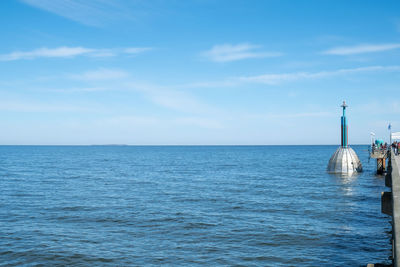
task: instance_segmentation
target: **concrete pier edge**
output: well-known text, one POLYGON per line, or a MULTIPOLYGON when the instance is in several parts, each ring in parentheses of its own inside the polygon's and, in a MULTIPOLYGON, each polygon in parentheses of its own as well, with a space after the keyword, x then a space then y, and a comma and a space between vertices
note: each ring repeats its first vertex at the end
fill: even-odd
POLYGON ((393 154, 395 153, 391 153, 390 160, 390 166, 391 170, 390 172, 392 188, 392 208, 393 212, 392 216, 393 220, 393 264, 395 267, 400 266, 400 208, 400 174, 399 170, 400 162, 400 157, 393 154))
MULTIPOLYGON (((387 173, 385 177, 385 186, 391 188, 391 191, 387 192, 382 192, 381 197, 381 209, 382 213, 392 216, 392 266, 400 267, 400 170, 399 172, 400 164, 400 156, 396 156, 393 151, 389 151, 388 160, 387 173)), ((380 266, 382 265, 376 264, 368 264, 367 266, 380 266)))

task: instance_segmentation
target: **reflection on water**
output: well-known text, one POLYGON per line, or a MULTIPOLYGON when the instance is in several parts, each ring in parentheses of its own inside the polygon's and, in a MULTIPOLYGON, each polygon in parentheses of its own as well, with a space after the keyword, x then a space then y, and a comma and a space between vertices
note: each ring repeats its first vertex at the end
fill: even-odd
POLYGON ((351 196, 353 193, 353 187, 357 186, 356 185, 356 180, 360 177, 360 173, 356 172, 352 172, 354 173, 348 173, 332 174, 331 172, 330 176, 333 177, 337 184, 340 185, 340 188, 344 195, 347 196, 351 196))
POLYGON ((361 174, 357 172, 352 172, 354 173, 349 173, 333 174, 329 174, 337 178, 338 182, 344 184, 350 183, 357 179, 361 174))

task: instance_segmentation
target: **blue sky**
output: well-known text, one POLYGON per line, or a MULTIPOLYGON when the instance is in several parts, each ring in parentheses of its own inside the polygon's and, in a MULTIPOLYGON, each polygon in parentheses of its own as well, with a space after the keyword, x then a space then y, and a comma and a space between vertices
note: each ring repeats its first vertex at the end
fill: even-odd
POLYGON ((2 36, 0 46, 0 144, 133 144, 137 145, 210 144, 340 144, 340 104, 344 99, 348 104, 349 144, 364 144, 370 141, 370 132, 388 140, 387 126, 390 121, 394 131, 400 131, 400 1, 311 1, 257 0, 252 1, 198 0, 189 1, 161 0, 148 1, 100 0, 18 0, 12 1, 0 1, 0 24, 2 36))

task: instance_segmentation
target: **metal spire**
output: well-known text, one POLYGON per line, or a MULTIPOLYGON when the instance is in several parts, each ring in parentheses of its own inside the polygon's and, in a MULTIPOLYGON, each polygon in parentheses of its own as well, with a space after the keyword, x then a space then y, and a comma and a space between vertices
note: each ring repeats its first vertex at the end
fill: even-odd
POLYGON ((348 142, 348 130, 347 121, 345 113, 346 106, 347 108, 348 106, 344 100, 343 103, 341 106, 343 109, 343 114, 341 118, 341 147, 346 148, 347 148, 348 142))

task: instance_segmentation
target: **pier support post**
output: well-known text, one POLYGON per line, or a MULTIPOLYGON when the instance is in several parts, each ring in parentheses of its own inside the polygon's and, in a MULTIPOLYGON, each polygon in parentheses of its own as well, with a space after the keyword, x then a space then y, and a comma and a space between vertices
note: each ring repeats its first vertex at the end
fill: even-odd
POLYGON ((387 167, 387 172, 385 178, 385 186, 391 188, 392 186, 392 166, 391 168, 390 159, 387 167))
POLYGON ((399 235, 398 224, 400 211, 400 207, 398 204, 400 197, 399 193, 400 191, 400 177, 398 169, 399 166, 389 149, 389 152, 382 157, 381 155, 373 157, 377 159, 377 174, 380 171, 384 171, 383 167, 387 156, 388 158, 387 172, 385 178, 385 186, 392 188, 391 192, 381 192, 381 212, 388 215, 392 217, 392 259, 392 264, 388 265, 378 264, 368 264, 367 267, 388 266, 396 267, 400 267, 399 260, 399 249, 398 238, 395 238, 399 235), (379 167, 379 162, 381 164, 379 167))
POLYGON ((381 195, 381 212, 390 216, 393 216, 393 212, 392 197, 392 192, 382 192, 381 195))
POLYGON ((383 174, 385 172, 386 166, 386 159, 384 158, 377 158, 377 173, 379 174, 383 174))

